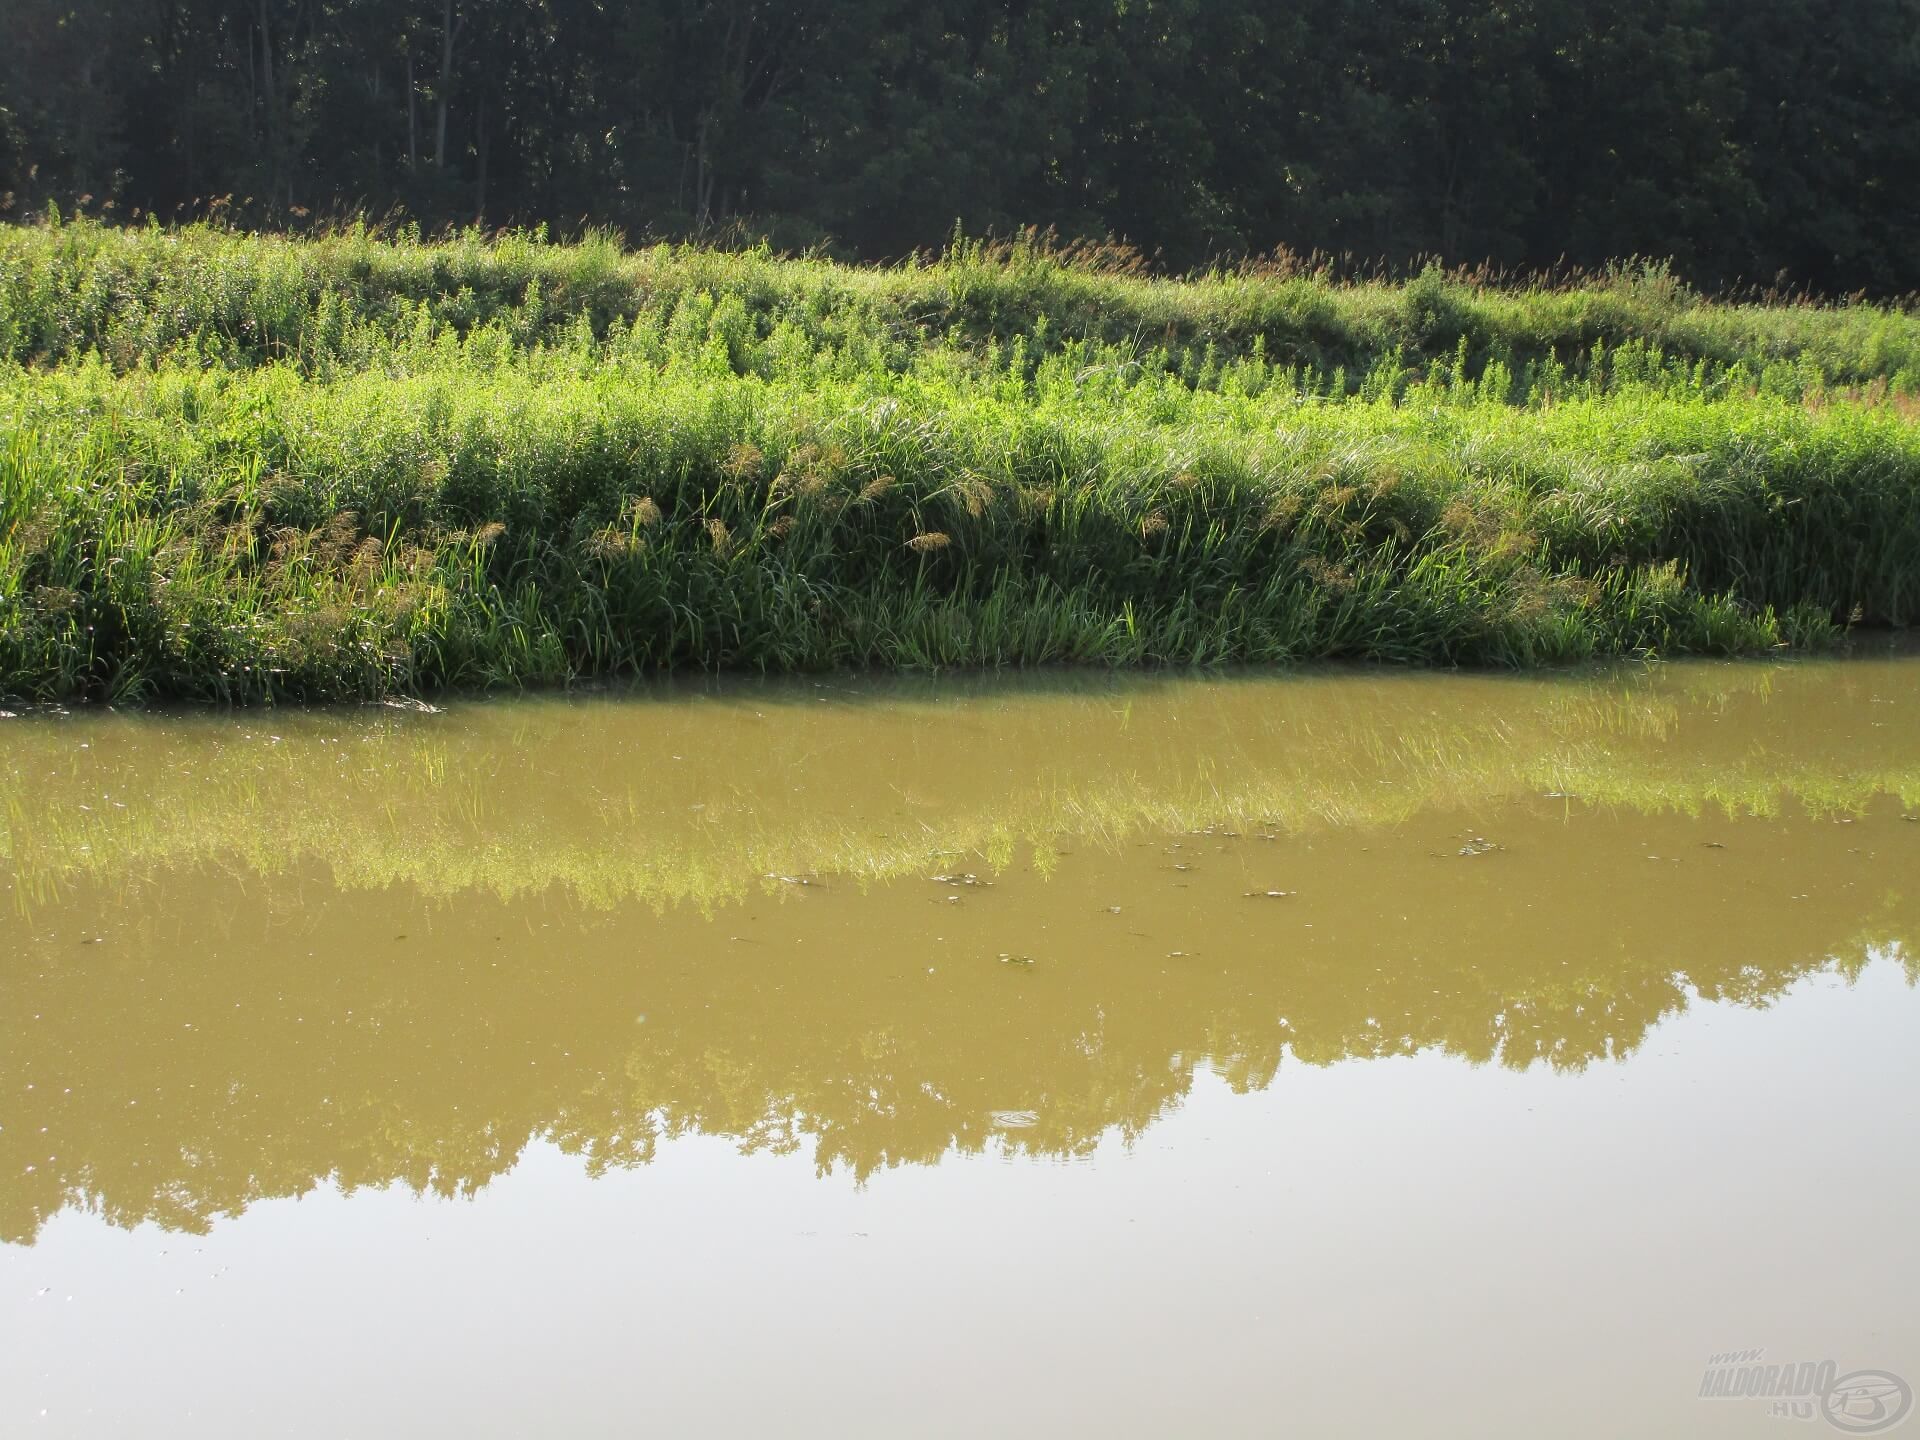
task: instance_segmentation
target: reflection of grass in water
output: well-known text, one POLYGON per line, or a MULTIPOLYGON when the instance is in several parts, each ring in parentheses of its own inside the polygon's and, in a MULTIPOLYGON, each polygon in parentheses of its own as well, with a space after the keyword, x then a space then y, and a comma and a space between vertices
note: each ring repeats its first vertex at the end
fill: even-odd
POLYGON ((1325 826, 1394 824, 1424 812, 1541 794, 1636 812, 1773 816, 1790 804, 1818 815, 1858 813, 1881 795, 1920 808, 1920 735, 1858 725, 1862 697, 1835 693, 1877 684, 1905 703, 1920 697, 1920 670, 1860 664, 1676 669, 1549 681, 1436 681, 1377 675, 1110 686, 964 686, 957 704, 924 687, 881 687, 889 703, 812 707, 810 690, 724 689, 706 701, 538 701, 438 715, 291 714, 260 721, 101 717, 75 722, 10 722, 0 786, 7 822, 0 841, 24 904, 49 895, 66 877, 138 877, 180 864, 234 867, 267 877, 317 860, 347 889, 406 883, 437 897, 481 890, 506 899, 558 887, 583 904, 714 905, 812 877, 868 883, 921 872, 944 855, 968 855, 1001 869, 1028 853, 1044 870, 1061 835, 1115 848, 1139 836, 1214 827, 1295 832, 1325 826), (706 760, 710 777, 694 784, 673 771, 666 747, 706 760))

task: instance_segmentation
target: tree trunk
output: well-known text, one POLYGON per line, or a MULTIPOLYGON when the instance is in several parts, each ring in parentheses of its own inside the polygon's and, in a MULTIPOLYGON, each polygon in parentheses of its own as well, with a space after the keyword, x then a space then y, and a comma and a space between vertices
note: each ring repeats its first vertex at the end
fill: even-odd
POLYGON ((269 0, 258 0, 258 8, 261 46, 261 93, 264 106, 267 149, 272 180, 277 182, 280 165, 277 109, 270 28, 269 0))
POLYGON ((711 163, 709 138, 713 122, 713 112, 709 110, 702 114, 697 130, 695 152, 695 200, 697 225, 704 228, 710 222, 714 179, 711 163))
POLYGON ((407 109, 407 167, 410 175, 417 171, 418 157, 416 106, 417 91, 410 40, 406 58, 407 109))
POLYGON ((488 174, 489 144, 485 105, 486 87, 484 83, 480 86, 475 113, 476 175, 475 198, 475 224, 484 223, 488 174))
POLYGON ((453 0, 443 0, 443 26, 440 77, 436 99, 437 103, 434 155, 436 170, 444 170, 446 158, 446 146, 454 49, 457 28, 453 10, 453 0))

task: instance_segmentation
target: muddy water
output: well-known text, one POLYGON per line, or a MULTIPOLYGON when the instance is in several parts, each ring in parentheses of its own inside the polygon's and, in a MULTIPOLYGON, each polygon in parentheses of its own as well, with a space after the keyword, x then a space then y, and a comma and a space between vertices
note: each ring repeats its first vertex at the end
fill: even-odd
POLYGON ((1817 664, 1673 666, 1541 679, 1326 673, 1263 678, 676 685, 632 694, 301 714, 13 716, 0 731, 0 1434, 849 1433, 1776 1434, 1775 1403, 1866 1427, 1920 1377, 1920 991, 1920 661, 1897 657, 1817 664), (1712 1356, 1745 1350, 1892 1376, 1810 1397, 1701 1396, 1712 1356))

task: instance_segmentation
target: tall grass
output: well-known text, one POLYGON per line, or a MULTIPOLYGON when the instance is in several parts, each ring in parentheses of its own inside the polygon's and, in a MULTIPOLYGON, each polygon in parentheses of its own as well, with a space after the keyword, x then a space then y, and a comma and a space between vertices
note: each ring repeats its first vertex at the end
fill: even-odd
POLYGON ((1625 345, 1645 348, 1697 372, 1782 391, 1880 384, 1898 393, 1920 391, 1920 312, 1852 301, 1710 302, 1659 266, 1629 265, 1572 280, 1491 282, 1484 276, 1431 269, 1409 282, 1335 281, 1326 271, 1286 264, 1156 279, 1123 250, 1056 248, 1032 236, 998 244, 958 239, 940 256, 882 268, 663 244, 630 253, 608 234, 561 246, 534 234, 460 234, 424 242, 413 229, 381 234, 362 225, 307 239, 246 234, 216 227, 121 229, 77 221, 0 228, 0 359, 43 365, 97 353, 122 370, 167 356, 235 367, 282 360, 310 367, 361 363, 384 341, 498 325, 519 344, 563 344, 674 316, 686 304, 727 312, 731 345, 746 337, 856 350, 858 361, 900 367, 927 345, 1024 341, 1035 359, 1076 341, 1125 347, 1137 361, 1199 379, 1209 366, 1254 356, 1349 390, 1396 351, 1408 367, 1451 361, 1463 339, 1475 371, 1497 362, 1514 375, 1578 374, 1625 345))
POLYGON ((1161 281, 1035 247, 959 245, 939 262, 867 271, 764 255, 465 237, 429 244, 354 231, 303 243, 209 230, 122 232, 89 225, 0 231, 0 691, 39 697, 325 698, 457 686, 542 683, 647 669, 1263 662, 1334 656, 1519 666, 1619 653, 1730 652, 1826 641, 1845 623, 1908 623, 1920 573, 1920 432, 1911 422, 1920 316, 1867 306, 1709 306, 1659 274, 1623 274, 1569 289, 1492 290, 1432 272, 1402 287, 1265 273, 1161 281))

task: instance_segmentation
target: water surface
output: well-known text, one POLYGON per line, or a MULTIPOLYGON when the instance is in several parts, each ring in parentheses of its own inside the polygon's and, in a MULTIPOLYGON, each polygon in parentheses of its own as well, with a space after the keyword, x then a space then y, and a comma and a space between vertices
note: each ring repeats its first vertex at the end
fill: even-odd
POLYGON ((301 713, 14 716, 0 728, 0 1434, 937 1433, 1774 1434, 1767 1401, 1698 1397, 1709 1356, 1748 1348, 1918 1379, 1920 1059, 1920 661, 1899 657, 1785 665, 1678 665, 1536 679, 1359 672, 1250 677, 678 684, 635 693, 301 713))

